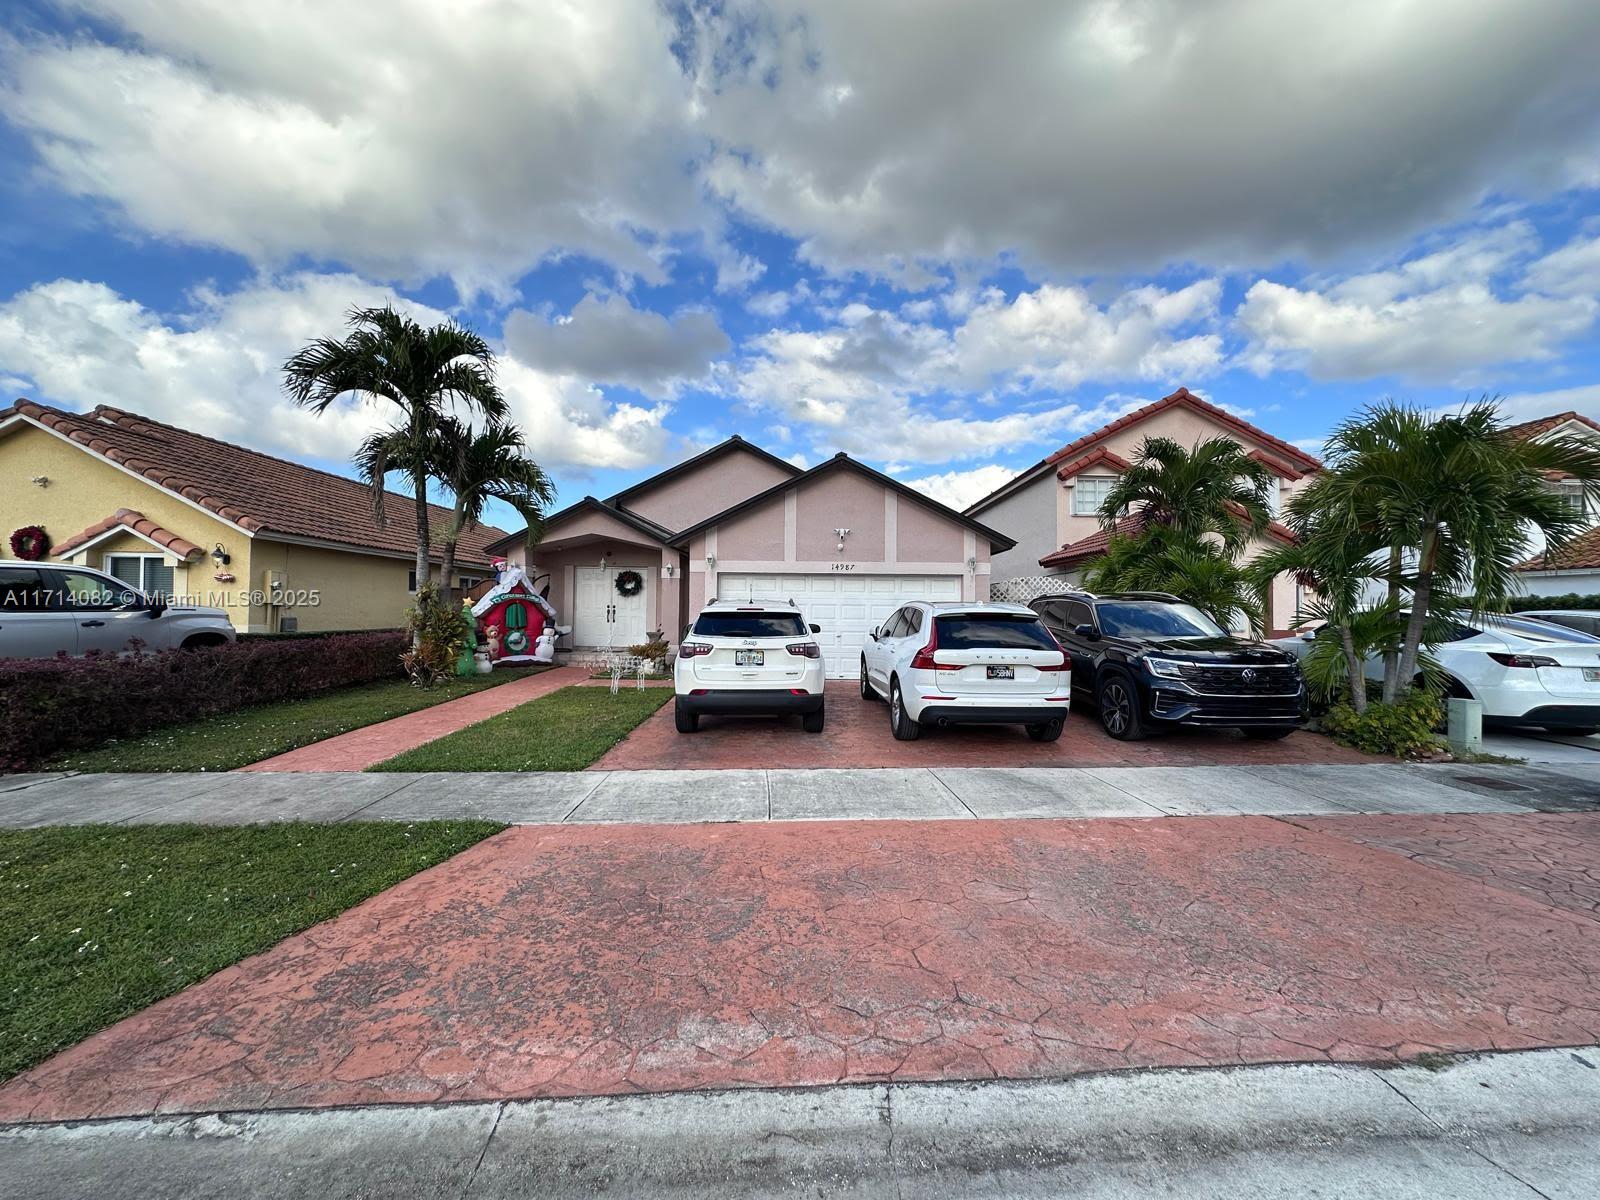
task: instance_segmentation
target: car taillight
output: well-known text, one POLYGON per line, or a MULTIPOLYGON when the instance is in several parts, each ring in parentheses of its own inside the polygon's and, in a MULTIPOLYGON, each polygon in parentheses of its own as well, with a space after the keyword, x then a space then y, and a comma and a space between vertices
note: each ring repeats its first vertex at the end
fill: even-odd
POLYGON ((1506 667, 1519 668, 1557 667, 1561 665, 1556 660, 1544 656, 1510 653, 1488 652, 1488 656, 1498 663, 1506 667))
POLYGON ((710 654, 714 648, 709 644, 693 642, 685 642, 680 645, 679 652, 679 657, 688 658, 710 654))
POLYGON ((937 665, 934 660, 934 652, 938 649, 937 620, 930 620, 929 625, 929 642, 916 652, 909 666, 914 669, 937 670, 937 665))
POLYGON ((787 652, 791 655, 815 659, 820 658, 820 646, 814 642, 790 643, 786 647, 787 652))

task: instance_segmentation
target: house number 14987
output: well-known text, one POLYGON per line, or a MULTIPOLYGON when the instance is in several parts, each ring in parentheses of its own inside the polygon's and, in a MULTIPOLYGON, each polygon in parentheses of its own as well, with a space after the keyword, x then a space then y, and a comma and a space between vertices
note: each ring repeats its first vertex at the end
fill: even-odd
POLYGON ((851 571, 855 569, 856 564, 850 563, 837 562, 832 565, 832 571, 851 571))

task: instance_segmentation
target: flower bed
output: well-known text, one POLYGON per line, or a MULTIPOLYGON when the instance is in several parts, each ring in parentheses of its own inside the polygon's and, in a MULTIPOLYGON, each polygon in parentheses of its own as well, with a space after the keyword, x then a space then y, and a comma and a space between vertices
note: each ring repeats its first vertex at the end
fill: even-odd
POLYGON ((304 640, 252 641, 194 650, 175 650, 144 656, 0 660, 0 771, 17 771, 65 752, 250 705, 305 696, 344 686, 403 677, 400 655, 409 647, 404 633, 385 632, 352 634, 304 640))

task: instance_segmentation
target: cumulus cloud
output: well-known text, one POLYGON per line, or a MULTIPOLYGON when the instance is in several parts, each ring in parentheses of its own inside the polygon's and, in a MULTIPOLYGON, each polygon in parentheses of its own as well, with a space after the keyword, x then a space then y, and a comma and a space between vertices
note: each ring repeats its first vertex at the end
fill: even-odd
POLYGON ((1563 344, 1592 327, 1600 306, 1593 296, 1544 294, 1507 288, 1505 279, 1538 248, 1530 228, 1514 223, 1501 228, 1472 234, 1451 245, 1385 270, 1294 287, 1263 279, 1252 284, 1234 318, 1248 342, 1241 360, 1262 375, 1281 366, 1299 369, 1318 379, 1357 379, 1391 375, 1422 382, 1450 382, 1472 378, 1472 370, 1497 364, 1550 359, 1563 344))
POLYGON ((959 470, 927 475, 902 481, 908 486, 956 510, 963 510, 1013 478, 1018 473, 1010 468, 991 464, 965 471, 959 470))
POLYGON ((1016 251, 1022 262, 1062 272, 1151 268, 1178 260, 1233 267, 1332 257, 1353 248, 1406 239, 1442 219, 1463 218, 1487 194, 1541 194, 1580 180, 1595 157, 1593 57, 1600 42, 1600 8, 1585 0, 1551 0, 1534 19, 1514 0, 1464 6, 1451 0, 1358 0, 1342 5, 1110 0, 1068 6, 1043 0, 998 6, 955 0, 893 0, 873 4, 775 0, 727 7, 702 33, 704 125, 718 141, 705 178, 727 202, 800 239, 805 256, 834 270, 859 269, 911 279, 939 263, 1016 251))
POLYGON ((505 321, 505 337, 510 350, 529 364, 551 372, 630 387, 655 397, 673 394, 683 382, 704 379, 713 360, 729 351, 732 343, 709 312, 689 309, 669 318, 658 313, 634 308, 626 296, 615 294, 603 299, 590 293, 565 317, 552 321, 526 311, 512 312, 505 321))
POLYGON ((1531 264, 1523 282, 1528 289, 1552 295, 1573 296, 1600 296, 1600 235, 1575 238, 1564 246, 1531 264))
MULTIPOLYGON (((366 434, 391 423, 394 414, 375 404, 350 401, 318 416, 292 406, 281 392, 281 363, 308 340, 340 331, 350 307, 395 303, 425 323, 445 320, 443 312, 392 297, 385 289, 352 275, 302 272, 279 279, 262 278, 229 292, 198 289, 187 311, 174 317, 155 312, 103 284, 62 279, 36 285, 0 304, 0 367, 23 394, 83 410, 104 402, 269 453, 342 464, 366 434)), ((583 380, 530 366, 512 354, 501 359, 500 382, 534 457, 547 467, 637 467, 662 461, 674 440, 662 425, 670 406, 615 404, 583 380)))

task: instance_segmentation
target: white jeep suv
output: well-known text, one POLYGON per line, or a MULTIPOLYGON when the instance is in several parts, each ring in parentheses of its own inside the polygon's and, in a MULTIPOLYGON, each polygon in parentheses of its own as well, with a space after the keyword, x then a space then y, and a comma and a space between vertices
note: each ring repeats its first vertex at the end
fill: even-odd
POLYGON ((1048 742, 1059 738, 1070 702, 1070 658, 1033 611, 1017 603, 912 602, 903 606, 870 635, 862 656, 860 687, 863 698, 889 700, 891 731, 897 740, 916 740, 924 726, 963 724, 1022 724, 1033 741, 1048 742))
POLYGON ((0 559, 0 658, 42 658, 64 653, 77 657, 91 653, 128 653, 136 647, 148 652, 177 648, 190 649, 236 641, 236 634, 224 610, 184 604, 170 604, 160 596, 147 596, 114 577, 100 571, 63 564, 0 559))
POLYGON ((805 732, 820 733, 824 727, 824 668, 820 648, 812 635, 820 631, 817 625, 808 626, 798 608, 786 603, 724 603, 712 599, 686 632, 675 661, 675 725, 680 734, 697 731, 702 714, 775 716, 800 714, 805 732))

